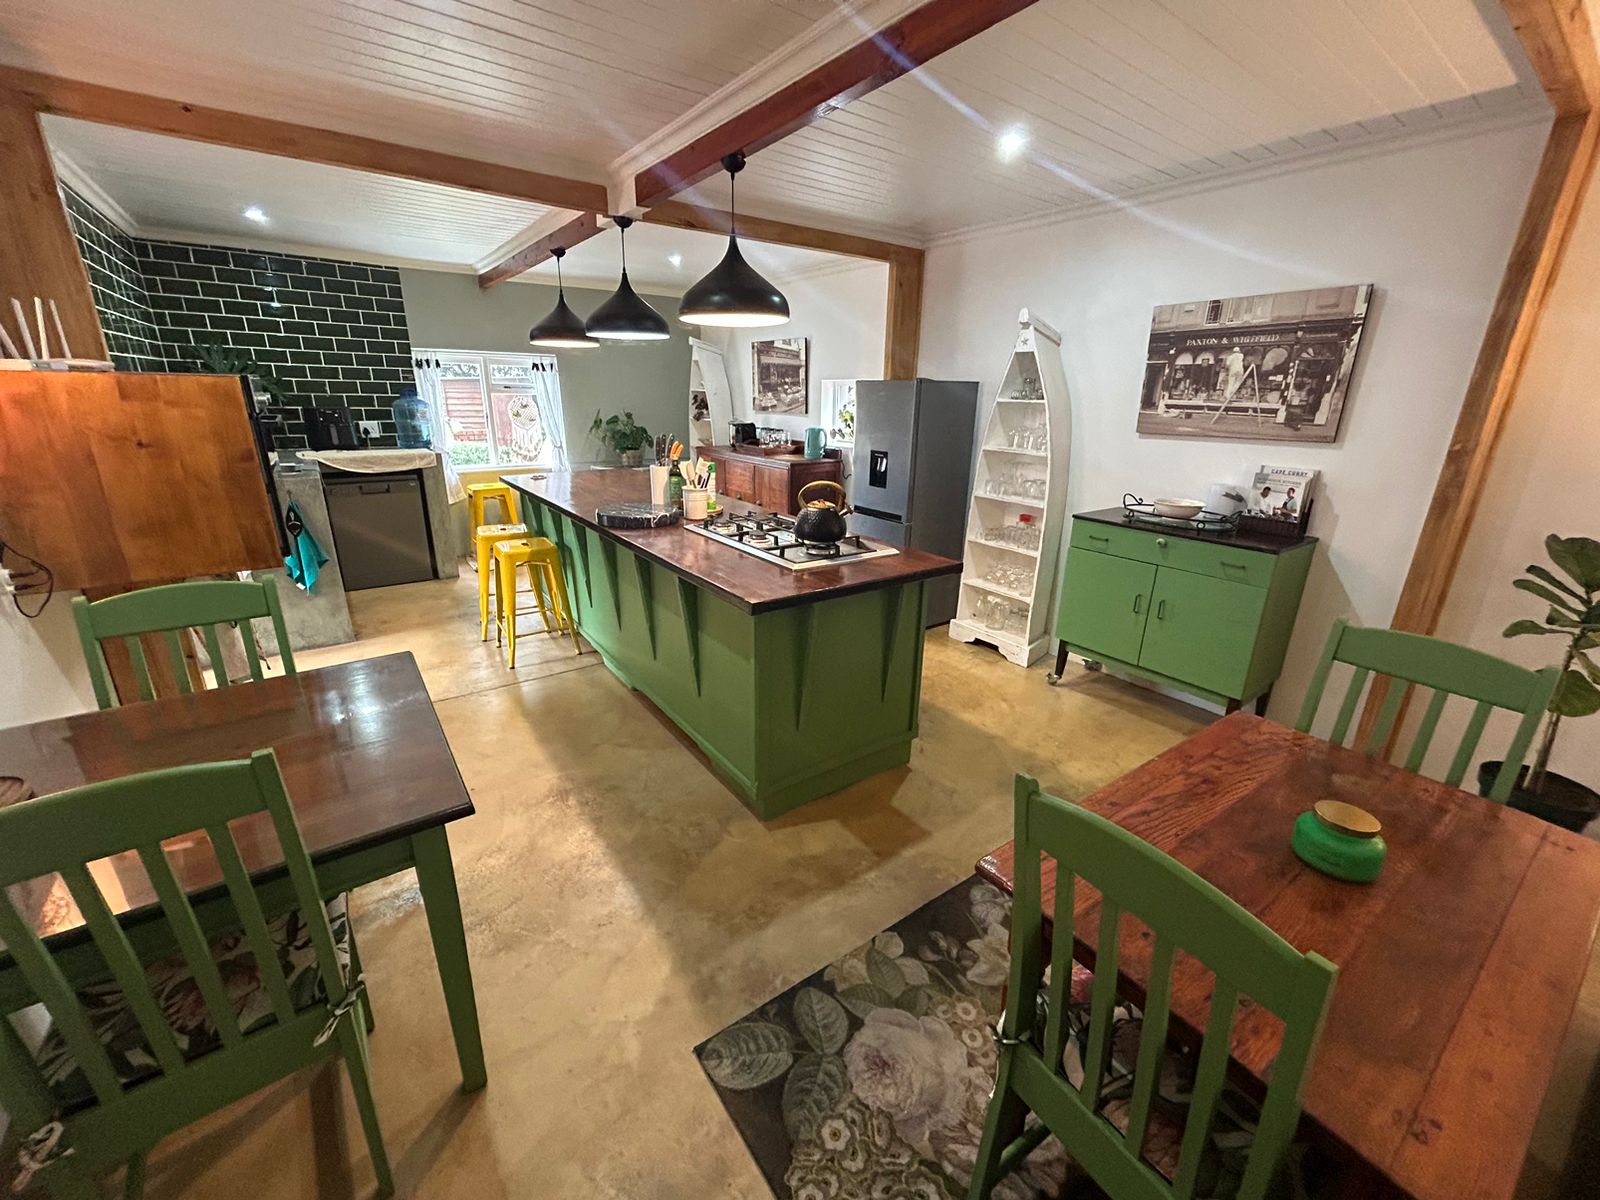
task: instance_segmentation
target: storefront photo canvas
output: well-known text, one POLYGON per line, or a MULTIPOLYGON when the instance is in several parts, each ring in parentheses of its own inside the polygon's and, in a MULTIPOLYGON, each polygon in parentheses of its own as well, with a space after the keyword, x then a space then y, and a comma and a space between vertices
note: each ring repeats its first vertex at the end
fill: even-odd
POLYGON ((807 338, 786 338, 752 342, 751 346, 753 370, 753 409, 759 413, 784 414, 803 414, 807 412, 807 338))
POLYGON ((1139 433, 1199 437, 1327 443, 1336 439, 1374 286, 1363 284, 1159 305, 1153 313, 1137 426, 1139 433))

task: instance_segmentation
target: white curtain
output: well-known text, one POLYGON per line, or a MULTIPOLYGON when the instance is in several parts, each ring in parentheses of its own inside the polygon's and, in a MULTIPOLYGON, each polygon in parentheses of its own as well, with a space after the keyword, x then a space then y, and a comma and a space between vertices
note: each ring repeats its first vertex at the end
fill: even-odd
POLYGON ((533 390, 549 447, 548 457, 551 466, 556 470, 565 471, 570 469, 570 461, 565 443, 565 427, 557 360, 552 356, 535 356, 532 361, 533 390))
POLYGON ((456 469, 448 453, 451 435, 446 419, 440 363, 436 357, 419 357, 414 360, 414 370, 419 396, 428 407, 432 415, 432 447, 438 455, 446 483, 448 501, 453 505, 466 500, 466 493, 456 469))

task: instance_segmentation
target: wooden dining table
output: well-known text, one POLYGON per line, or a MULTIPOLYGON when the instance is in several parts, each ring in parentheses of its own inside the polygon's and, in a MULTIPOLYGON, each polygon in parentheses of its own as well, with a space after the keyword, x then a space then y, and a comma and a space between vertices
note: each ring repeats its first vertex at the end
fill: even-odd
MULTIPOLYGON (((0 730, 0 775, 22 780, 0 791, 14 803, 87 784, 178 765, 243 758, 262 748, 273 749, 325 897, 415 868, 466 1092, 485 1086, 486 1074, 464 928, 446 826, 475 812, 413 656, 403 652, 254 682, 0 730)), ((56 960, 75 984, 105 976, 104 966, 65 887, 51 877, 19 890, 24 914, 56 952, 56 960)), ((96 862, 90 870, 145 962, 176 947, 136 853, 96 862)), ((169 858, 208 935, 238 925, 215 859, 203 837, 190 844, 166 843, 169 858)), ((239 850, 270 916, 295 906, 292 888, 268 814, 259 813, 231 824, 239 850)), ((18 969, 0 946, 0 1013, 13 1011, 35 999, 18 969)))
MULTIPOLYGON (((1451 1200, 1511 1197, 1591 959, 1600 913, 1600 845, 1514 810, 1247 714, 1235 712, 1079 802, 1150 842, 1209 881, 1303 951, 1318 951, 1340 968, 1326 1024, 1304 1087, 1305 1133, 1329 1141, 1348 1165, 1346 1195, 1451 1200), (1308 867, 1289 848, 1293 820, 1322 798, 1353 802, 1379 817, 1389 854, 1381 876, 1371 884, 1344 883, 1308 867)), ((1233 1028, 1231 1075, 1246 1092, 1265 1092, 1282 1027, 1261 1008, 1246 1005, 1233 1028)), ((1171 1006, 1174 1035, 1197 1040, 1206 1022, 1212 977, 1191 960, 1175 973, 1171 1006)), ((1151 933, 1129 915, 1120 933, 1120 987, 1137 1004, 1149 970, 1151 933)), ((1074 955, 1093 965, 1099 894, 1081 883, 1075 895, 1074 955)), ((979 873, 1009 892, 1014 878, 1014 846, 1009 842, 978 862, 979 873)), ((1043 912, 1055 907, 1055 862, 1043 859, 1043 912)))

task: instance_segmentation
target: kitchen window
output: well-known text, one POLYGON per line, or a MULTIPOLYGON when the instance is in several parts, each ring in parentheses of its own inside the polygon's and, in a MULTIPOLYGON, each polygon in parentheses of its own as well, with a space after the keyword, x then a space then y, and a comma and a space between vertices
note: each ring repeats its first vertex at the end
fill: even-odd
POLYGON ((564 420, 557 360, 549 355, 492 354, 452 351, 419 351, 417 373, 420 393, 431 402, 445 454, 457 469, 568 466, 564 442, 564 420))

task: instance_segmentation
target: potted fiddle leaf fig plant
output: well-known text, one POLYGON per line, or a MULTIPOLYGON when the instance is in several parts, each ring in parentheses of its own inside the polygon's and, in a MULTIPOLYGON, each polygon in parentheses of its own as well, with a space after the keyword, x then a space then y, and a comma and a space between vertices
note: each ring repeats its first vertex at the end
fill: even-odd
MULTIPOLYGON (((1504 629, 1504 637, 1542 636, 1562 639, 1561 677, 1551 700, 1534 762, 1522 769, 1509 804, 1571 830, 1580 831, 1600 813, 1600 792, 1548 769, 1553 746, 1564 721, 1600 713, 1600 668, 1592 656, 1600 646, 1600 541, 1585 537, 1562 537, 1552 534, 1545 539, 1546 552, 1559 573, 1541 565, 1530 565, 1513 586, 1538 598, 1548 606, 1543 619, 1519 619, 1504 629)), ((1479 767, 1480 788, 1492 783, 1500 763, 1490 762, 1479 767)))
POLYGON ((625 467, 639 467, 642 463, 642 451, 651 441, 651 436, 646 429, 635 421, 631 411, 624 411, 620 416, 615 414, 603 419, 597 409, 590 431, 604 444, 619 455, 625 467))

